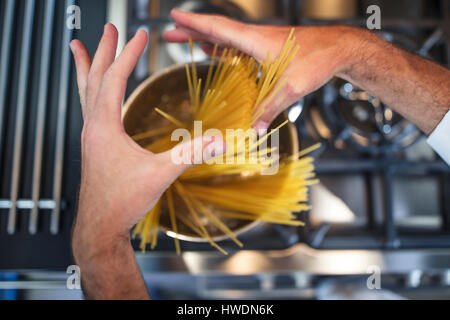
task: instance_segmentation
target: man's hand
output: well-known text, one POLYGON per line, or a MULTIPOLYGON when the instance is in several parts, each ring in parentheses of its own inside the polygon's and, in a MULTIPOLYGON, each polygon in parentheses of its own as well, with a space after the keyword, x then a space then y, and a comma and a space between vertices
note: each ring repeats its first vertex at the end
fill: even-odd
MULTIPOLYGON (((266 106, 265 111, 254 126, 258 128, 267 128, 279 113, 305 95, 319 88, 335 75, 351 82, 375 96, 418 126, 423 131, 428 135, 439 122, 450 107, 450 70, 395 47, 368 31, 348 26, 295 26, 295 35, 300 49, 284 73, 287 83, 266 106)), ((175 30, 168 31, 163 34, 165 40, 171 42, 186 42, 190 38, 198 42, 217 43, 223 47, 234 47, 260 61, 266 59, 269 51, 272 59, 278 56, 292 27, 265 26, 246 24, 235 21, 222 16, 190 13, 174 9, 171 14, 176 26, 175 30)), ((212 53, 211 46, 207 44, 202 46, 206 53, 212 53)))
MULTIPOLYGON (((88 53, 80 41, 74 40, 70 45, 75 59, 78 84, 84 123, 82 134, 82 160, 81 181, 78 211, 73 233, 73 251, 76 262, 80 266, 83 288, 87 298, 149 298, 136 264, 129 237, 130 230, 155 204, 161 195, 176 178, 192 165, 188 164, 175 164, 171 159, 171 151, 159 154, 154 154, 141 148, 126 134, 121 119, 121 107, 128 79, 147 43, 147 35, 145 31, 138 31, 124 49, 120 56, 115 60, 118 34, 114 26, 107 23, 92 64, 88 53)), ((212 155, 217 155, 224 150, 224 141, 200 137, 203 141, 203 149, 207 148, 212 155)), ((186 149, 178 147, 181 152, 186 149)))
MULTIPOLYGON (((279 113, 305 95, 317 89, 327 82, 337 73, 344 69, 354 44, 349 46, 354 32, 354 28, 343 26, 336 27, 297 27, 294 34, 300 46, 300 50, 284 72, 283 76, 288 79, 286 84, 266 106, 265 111, 253 127, 257 129, 266 129, 279 113)), ((223 47, 234 47, 260 61, 267 59, 268 51, 272 60, 278 56, 289 34, 291 27, 265 26, 240 23, 222 16, 190 13, 175 9, 170 13, 176 24, 176 29, 164 32, 163 37, 168 42, 185 42, 189 40, 211 43, 217 43, 223 47)), ((205 44, 201 46, 208 55, 212 53, 212 45, 205 44)))

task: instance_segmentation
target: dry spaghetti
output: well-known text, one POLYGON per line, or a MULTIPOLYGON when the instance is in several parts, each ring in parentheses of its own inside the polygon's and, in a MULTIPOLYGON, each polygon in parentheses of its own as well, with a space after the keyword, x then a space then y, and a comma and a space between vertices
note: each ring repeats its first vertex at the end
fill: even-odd
MULTIPOLYGON (((256 140, 246 139, 240 142, 228 141, 226 154, 219 157, 231 157, 236 160, 240 155, 248 159, 253 157, 258 161, 241 163, 234 161, 230 163, 200 164, 186 171, 168 189, 150 212, 136 226, 133 232, 133 237, 139 237, 143 251, 149 243, 152 249, 156 246, 159 221, 162 215, 168 215, 172 233, 178 234, 177 221, 180 221, 194 233, 205 239, 222 253, 227 254, 212 238, 205 225, 206 220, 236 243, 239 247, 243 246, 234 233, 222 220, 228 218, 247 220, 259 220, 271 223, 299 226, 304 224, 297 220, 295 213, 309 209, 308 202, 308 185, 316 183, 312 158, 303 156, 318 146, 312 147, 281 160, 277 174, 271 175, 260 175, 261 169, 266 168, 279 159, 259 159, 258 154, 265 152, 272 153, 274 147, 260 147, 269 137, 270 133, 256 140), (177 210, 174 205, 176 197, 184 206, 185 210, 177 210), (229 179, 216 179, 219 177, 226 177, 229 179)), ((204 129, 214 128, 219 130, 225 135, 226 129, 249 129, 263 112, 265 106, 284 84, 286 80, 282 78, 282 74, 299 49, 292 30, 278 58, 272 61, 268 55, 267 60, 259 63, 253 58, 233 49, 224 49, 220 57, 216 56, 217 44, 214 48, 211 62, 205 79, 199 78, 195 61, 186 66, 186 72, 192 116, 192 120, 201 121, 204 129)), ((159 109, 154 109, 171 123, 166 127, 152 130, 134 136, 135 141, 150 137, 158 137, 147 149, 156 153, 168 150, 176 144, 170 138, 171 131, 176 128, 185 128, 193 132, 193 122, 184 122, 159 109)), ((180 242, 175 236, 175 249, 180 254, 180 242)), ((279 130, 286 122, 275 129, 279 130)))

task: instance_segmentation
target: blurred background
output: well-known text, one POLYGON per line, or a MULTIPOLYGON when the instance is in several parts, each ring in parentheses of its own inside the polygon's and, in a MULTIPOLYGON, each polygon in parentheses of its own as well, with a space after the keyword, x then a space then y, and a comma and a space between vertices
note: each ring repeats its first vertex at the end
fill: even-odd
MULTIPOLYGON (((154 299, 228 299, 328 299, 365 298, 369 299, 450 298, 450 169, 426 144, 425 137, 417 128, 374 97, 343 80, 333 79, 321 89, 305 97, 289 108, 289 119, 297 128, 301 149, 320 141, 323 147, 314 152, 320 184, 313 186, 310 194, 312 211, 298 214, 307 226, 298 228, 260 223, 240 236, 245 248, 236 252, 231 242, 220 243, 232 254, 225 257, 207 244, 182 242, 182 257, 176 257, 172 239, 161 233, 156 251, 135 254, 154 299), (367 288, 367 278, 381 272, 381 291, 367 288)), ((94 52, 106 22, 113 22, 119 30, 121 46, 141 27, 149 31, 150 43, 129 81, 127 96, 147 77, 171 65, 190 61, 189 48, 184 44, 167 44, 160 38, 163 31, 174 27, 169 16, 170 10, 176 7, 190 11, 222 14, 245 22, 280 25, 312 25, 343 24, 366 27, 368 5, 377 4, 381 10, 381 30, 374 30, 382 37, 398 46, 448 67, 450 62, 450 0, 399 0, 395 1, 347 0, 128 0, 64 0, 0 0, 0 299, 82 299, 81 290, 68 290, 66 268, 73 263, 70 251, 70 230, 75 210, 80 168, 80 134, 82 123, 72 59, 67 44, 73 37, 83 40, 90 52, 94 52), (65 27, 67 9, 72 4, 81 8, 81 30, 71 30, 65 27)), ((195 47, 194 56, 197 61, 208 60, 200 48, 195 47)))

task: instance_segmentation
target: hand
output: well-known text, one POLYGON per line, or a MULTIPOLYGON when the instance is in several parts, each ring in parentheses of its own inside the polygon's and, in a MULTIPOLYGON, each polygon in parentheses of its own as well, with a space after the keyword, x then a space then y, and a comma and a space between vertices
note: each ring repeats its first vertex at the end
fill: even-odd
MULTIPOLYGON (((283 76, 288 79, 286 84, 265 107, 265 111, 253 127, 259 129, 266 129, 278 114, 305 95, 317 89, 327 82, 335 75, 345 70, 348 57, 353 49, 358 43, 353 35, 359 32, 359 29, 345 26, 318 26, 316 27, 296 27, 294 34, 300 46, 300 50, 285 71, 283 76)), ((278 56, 292 27, 265 26, 246 24, 235 21, 222 16, 192 13, 182 11, 175 9, 170 13, 176 25, 176 29, 164 33, 163 38, 170 42, 185 42, 189 40, 216 43, 224 47, 234 47, 260 61, 266 59, 269 51, 272 59, 278 56)), ((206 53, 211 54, 212 50, 211 45, 203 45, 202 47, 206 53)))
MULTIPOLYGON (((124 49, 120 56, 115 61, 118 33, 114 26, 107 24, 92 63, 84 46, 77 40, 72 41, 71 48, 75 59, 78 84, 84 123, 81 142, 82 164, 79 202, 73 237, 73 249, 75 258, 79 264, 89 264, 98 253, 111 248, 117 248, 117 242, 123 240, 124 247, 131 247, 129 239, 129 231, 155 204, 161 195, 176 178, 192 165, 188 164, 175 164, 171 159, 171 150, 156 155, 140 147, 126 134, 121 119, 121 107, 125 92, 128 77, 134 68, 147 43, 147 35, 145 31, 138 31, 124 49)), ((200 136, 203 141, 203 150, 208 147, 211 157, 224 151, 224 142, 200 136)), ((186 145, 177 145, 179 152, 183 152, 186 145)), ((96 269, 90 266, 85 270, 96 269)))

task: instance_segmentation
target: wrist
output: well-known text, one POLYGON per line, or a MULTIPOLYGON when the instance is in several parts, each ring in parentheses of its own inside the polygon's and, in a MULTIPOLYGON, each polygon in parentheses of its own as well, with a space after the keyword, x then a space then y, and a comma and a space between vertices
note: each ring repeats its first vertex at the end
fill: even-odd
POLYGON ((89 223, 84 223, 81 219, 77 219, 74 225, 72 237, 72 250, 74 258, 77 264, 83 264, 89 261, 104 260, 105 256, 117 253, 119 247, 122 251, 127 248, 132 249, 129 232, 116 232, 112 230, 106 230, 104 229, 89 223))
POLYGON ((354 79, 354 74, 358 72, 362 67, 364 70, 364 65, 367 61, 367 60, 376 55, 378 43, 380 39, 378 36, 369 31, 355 27, 345 26, 344 29, 343 35, 340 42, 340 49, 343 53, 342 56, 344 57, 341 61, 337 70, 336 71, 335 76, 345 79, 350 80, 354 79))

